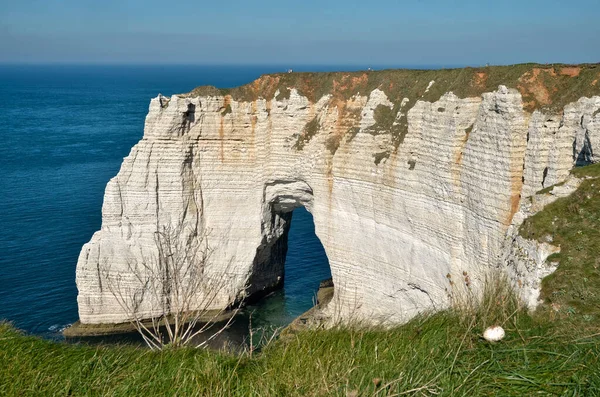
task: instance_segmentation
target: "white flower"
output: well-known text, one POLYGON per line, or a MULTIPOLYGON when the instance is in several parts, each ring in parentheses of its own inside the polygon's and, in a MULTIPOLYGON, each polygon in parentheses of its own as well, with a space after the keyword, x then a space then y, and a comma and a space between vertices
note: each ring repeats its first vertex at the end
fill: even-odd
POLYGON ((505 332, 503 328, 499 326, 493 326, 486 329, 483 334, 484 339, 490 342, 495 342, 499 341, 504 338, 505 334, 505 332))

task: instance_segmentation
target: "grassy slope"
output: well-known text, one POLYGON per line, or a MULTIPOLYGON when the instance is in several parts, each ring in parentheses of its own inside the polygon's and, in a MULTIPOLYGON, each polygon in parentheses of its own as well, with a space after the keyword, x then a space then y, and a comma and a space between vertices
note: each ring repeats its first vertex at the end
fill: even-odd
POLYGON ((503 293, 493 293, 483 309, 441 313, 416 319, 408 324, 391 330, 362 330, 358 329, 310 330, 280 339, 257 354, 236 357, 228 354, 186 349, 156 353, 133 347, 94 347, 59 344, 23 335, 7 324, 0 324, 0 395, 233 395, 246 396, 399 395, 530 395, 536 391, 545 394, 600 395, 600 338, 588 330, 575 332, 566 322, 559 327, 541 317, 533 318, 513 306, 503 293), (508 336, 501 342, 492 345, 479 337, 485 327, 494 323, 503 324, 508 336))
POLYGON ((558 270, 543 281, 542 296, 551 306, 553 311, 561 317, 566 316, 575 317, 590 323, 600 323, 600 164, 574 169, 573 173, 577 176, 587 178, 573 195, 558 200, 548 206, 541 212, 526 220, 519 231, 522 236, 542 241, 548 236, 552 236, 552 244, 561 246, 561 252, 551 256, 549 260, 559 262, 558 270))

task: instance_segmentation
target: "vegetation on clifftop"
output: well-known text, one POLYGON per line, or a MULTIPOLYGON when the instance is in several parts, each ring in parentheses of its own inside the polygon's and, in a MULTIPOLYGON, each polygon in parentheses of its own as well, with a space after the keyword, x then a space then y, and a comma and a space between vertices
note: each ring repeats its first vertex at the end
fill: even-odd
MULTIPOLYGON (((446 92, 452 92, 460 98, 479 97, 484 93, 494 91, 501 85, 516 89, 522 94, 524 110, 531 112, 537 109, 552 113, 561 113, 565 105, 584 97, 600 95, 600 64, 562 65, 519 64, 507 66, 471 67, 453 69, 423 70, 404 69, 392 70, 348 72, 307 72, 264 75, 250 84, 230 89, 220 89, 210 86, 199 87, 184 96, 224 95, 238 101, 254 101, 260 98, 268 100, 289 98, 292 87, 314 104, 325 95, 330 95, 330 107, 338 107, 339 117, 353 121, 355 115, 344 104, 355 95, 367 95, 375 89, 383 90, 390 101, 394 103, 393 108, 378 106, 375 116, 376 124, 370 130, 391 133, 393 150, 397 150, 408 131, 407 112, 420 100, 435 102, 446 92), (405 98, 403 110, 404 118, 395 119, 405 98)), ((355 122, 328 139, 327 146, 333 154, 346 133, 351 141, 357 131, 355 122)), ((318 132, 318 128, 307 124, 305 130, 315 131, 311 134, 303 133, 294 147, 300 150, 318 132)))
POLYGON ((341 99, 345 100, 359 93, 365 95, 378 88, 385 92, 389 99, 395 103, 400 103, 403 98, 408 98, 414 103, 418 99, 434 102, 444 94, 451 91, 461 98, 479 96, 483 93, 494 91, 501 85, 520 90, 523 97, 526 110, 543 109, 549 111, 561 111, 565 105, 585 96, 600 95, 600 64, 565 65, 561 64, 521 64, 505 66, 473 67, 450 69, 426 70, 407 69, 349 72, 301 72, 264 75, 255 81, 244 86, 228 89, 220 89, 210 86, 198 87, 186 95, 192 96, 213 95, 231 95, 234 100, 243 101, 253 101, 259 98, 271 100, 279 89, 278 101, 289 96, 291 87, 314 103, 326 94, 331 94, 333 100, 341 99))
MULTIPOLYGON (((572 174, 585 179, 577 190, 569 196, 557 200, 532 217, 526 220, 521 227, 520 234, 527 238, 550 242, 561 249, 560 253, 551 255, 547 260, 559 262, 557 270, 542 281, 542 297, 549 305, 548 310, 560 317, 568 316, 592 323, 600 323, 600 163, 573 169, 572 174)), ((542 190, 541 193, 549 192, 553 187, 542 190)))

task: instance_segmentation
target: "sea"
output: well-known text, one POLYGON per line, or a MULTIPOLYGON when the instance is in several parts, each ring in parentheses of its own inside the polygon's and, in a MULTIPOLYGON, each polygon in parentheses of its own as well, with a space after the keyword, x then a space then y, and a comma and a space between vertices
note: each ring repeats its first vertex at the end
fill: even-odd
MULTIPOLYGON (((82 246, 101 226, 101 207, 106 183, 118 172, 122 160, 141 137, 150 99, 161 93, 167 95, 187 92, 200 85, 212 85, 223 88, 241 85, 252 81, 262 74, 286 71, 286 66, 62 65, 0 65, 0 215, 0 320, 8 321, 28 333, 51 339, 61 340, 63 329, 78 320, 75 277, 76 262, 82 246)), ((302 208, 294 212, 289 238, 284 289, 245 309, 246 318, 252 313, 255 325, 281 327, 312 306, 320 281, 331 276, 326 254, 314 231, 312 216, 302 208)), ((359 66, 305 66, 294 70, 326 71, 367 69, 359 66)))

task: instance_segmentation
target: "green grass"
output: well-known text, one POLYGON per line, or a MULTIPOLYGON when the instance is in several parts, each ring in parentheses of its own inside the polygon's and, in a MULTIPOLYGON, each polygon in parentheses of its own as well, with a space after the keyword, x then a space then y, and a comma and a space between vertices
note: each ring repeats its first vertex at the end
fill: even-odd
MULTIPOLYGON (((396 102, 393 108, 383 105, 378 105, 374 111, 374 116, 375 124, 366 131, 373 134, 390 133, 392 137, 392 144, 396 150, 403 143, 408 131, 408 122, 405 114, 396 121, 396 116, 400 109, 401 102, 396 102)), ((375 158, 375 164, 377 165, 385 158, 389 158, 391 152, 389 151, 381 155, 381 158, 375 158)))
POLYGON ((554 188, 555 187, 564 185, 564 182, 561 182, 554 185, 547 187, 536 192, 536 194, 547 194, 551 192, 554 188))
POLYGON ((295 142, 294 148, 298 150, 302 150, 307 143, 318 133, 319 129, 319 121, 316 115, 313 119, 306 124, 296 143, 295 142))
POLYGON ((416 318, 407 324, 393 329, 339 327, 329 330, 307 330, 285 335, 258 353, 235 355, 222 352, 186 349, 152 352, 146 349, 123 346, 98 347, 61 344, 22 334, 8 324, 0 324, 0 395, 137 395, 278 396, 358 396, 435 395, 439 396, 482 395, 518 396, 535 394, 550 395, 600 395, 600 337, 596 329, 575 328, 566 320, 556 324, 543 315, 531 316, 517 306, 514 296, 509 290, 493 289, 484 294, 486 298, 477 307, 469 303, 453 310, 416 318), (498 343, 488 343, 480 337, 485 327, 500 323, 507 332, 506 338, 498 343))
POLYGON ((341 72, 317 72, 284 73, 264 75, 252 83, 239 87, 224 89, 207 86, 198 87, 184 96, 229 95, 235 100, 244 101, 253 101, 259 98, 272 99, 279 89, 278 100, 289 98, 291 88, 295 88, 314 103, 326 94, 331 94, 333 100, 347 99, 358 93, 366 95, 376 88, 382 89, 393 103, 400 103, 404 97, 409 98, 412 105, 419 99, 436 102, 444 93, 451 91, 461 98, 477 96, 497 89, 500 84, 521 91, 527 110, 541 109, 559 111, 567 104, 576 101, 583 96, 591 96, 600 94, 600 64, 582 64, 573 66, 580 69, 575 77, 563 72, 571 65, 555 64, 519 64, 505 66, 473 67, 431 70, 401 69, 375 71, 341 72), (436 81, 433 85, 427 89, 431 81, 436 81))
POLYGON ((232 113, 232 109, 230 104, 227 104, 224 108, 221 113, 222 116, 226 116, 228 114, 232 113))
MULTIPOLYGON (((561 248, 560 253, 551 255, 548 261, 559 261, 559 266, 555 272, 542 281, 542 297, 559 316, 568 316, 577 318, 585 322, 600 322, 600 164, 573 169, 572 173, 577 177, 586 178, 572 195, 562 198, 547 206, 540 212, 524 222, 519 232, 522 236, 543 241, 550 236, 553 244, 561 248)), ((542 191, 542 193, 552 190, 548 188, 542 191)))
POLYGON ((234 355, 230 353, 185 349, 156 352, 128 346, 89 346, 58 343, 22 334, 8 323, 0 323, 0 395, 16 396, 61 395, 141 395, 272 396, 391 396, 406 395, 469 396, 492 395, 509 396, 540 395, 600 396, 600 184, 600 164, 572 170, 576 176, 587 178, 573 195, 558 200, 524 223, 520 232, 524 237, 545 239, 549 234, 562 250, 552 258, 560 263, 556 272, 543 281, 542 297, 550 304, 532 314, 520 308, 514 294, 506 282, 490 280, 479 303, 469 294, 455 301, 454 309, 415 318, 407 324, 391 329, 340 326, 329 330, 312 329, 286 334, 259 352, 234 355), (485 327, 501 324, 506 330, 506 338, 498 343, 487 343, 481 336, 485 327))

